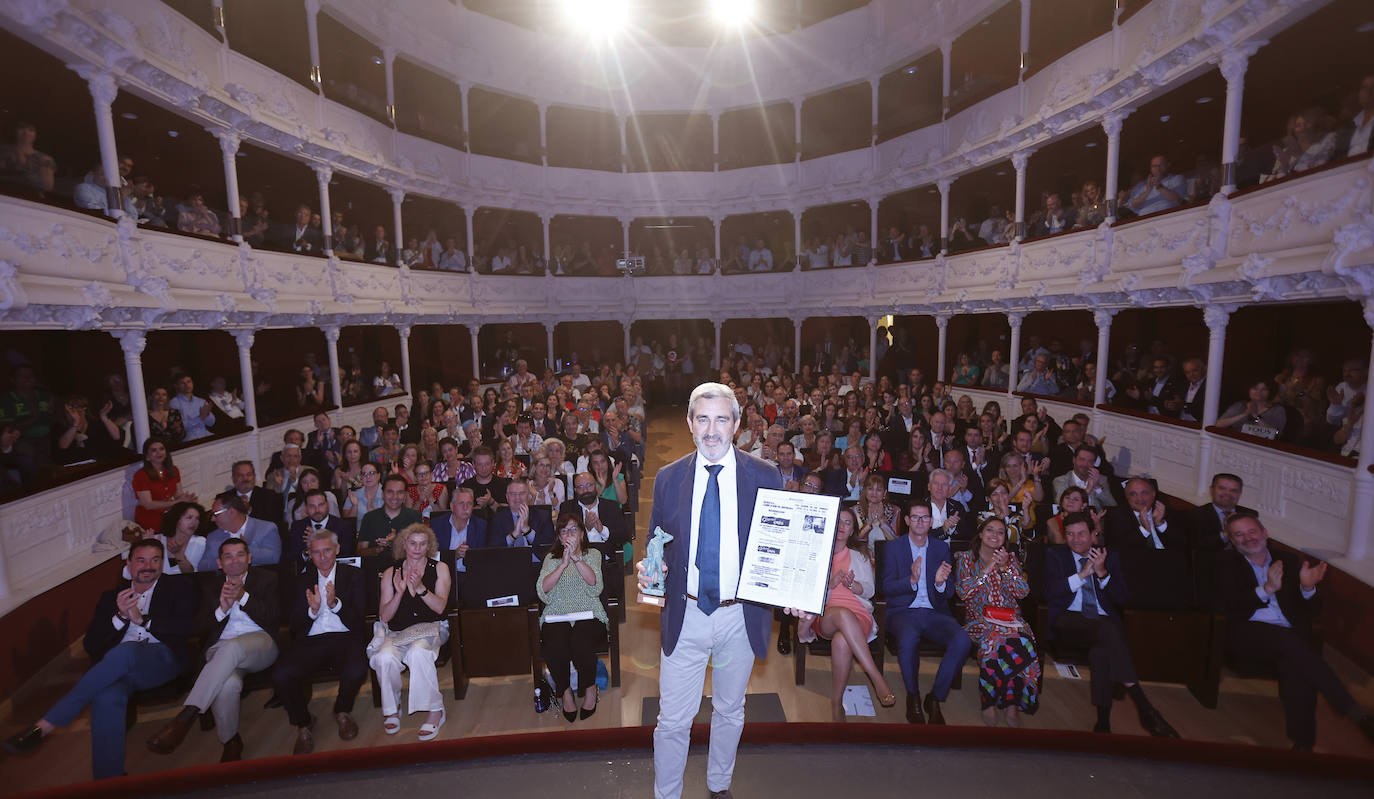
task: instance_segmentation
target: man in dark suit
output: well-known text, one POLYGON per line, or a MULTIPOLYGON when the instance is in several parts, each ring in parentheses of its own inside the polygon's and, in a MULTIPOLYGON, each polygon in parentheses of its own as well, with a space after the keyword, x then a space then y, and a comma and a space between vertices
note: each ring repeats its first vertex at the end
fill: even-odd
POLYGON ((1219 551, 1230 548, 1230 540, 1224 528, 1226 519, 1233 513, 1240 512, 1257 516, 1257 511, 1238 505, 1243 488, 1242 477, 1229 473, 1219 473, 1213 476, 1210 487, 1211 502, 1197 506, 1184 516, 1191 547, 1196 550, 1219 551))
POLYGON ((898 658, 907 692, 906 718, 912 724, 945 724, 940 704, 947 698, 955 673, 960 670, 972 647, 971 640, 951 614, 948 602, 955 595, 950 550, 947 543, 931 535, 932 518, 929 504, 918 502, 909 506, 906 517, 908 534, 885 545, 882 571, 878 578, 887 602, 887 622, 898 643, 898 658), (923 638, 945 646, 945 653, 933 684, 922 705, 919 693, 919 646, 923 638))
POLYGON ((1333 160, 1368 152, 1374 148, 1374 74, 1364 76, 1357 91, 1357 100, 1360 110, 1351 121, 1337 133, 1337 141, 1333 160))
POLYGON ((1189 358, 1183 362, 1182 366, 1184 378, 1179 387, 1181 393, 1178 399, 1173 403, 1174 407, 1167 408, 1179 418, 1188 421, 1202 421, 1204 414, 1206 387, 1206 364, 1201 358, 1189 358))
POLYGON ((356 521, 329 514, 328 494, 321 489, 314 489, 306 493, 304 503, 306 518, 296 521, 291 525, 286 539, 281 561, 292 575, 305 563, 309 561, 308 543, 310 535, 314 530, 326 529, 335 532, 339 538, 341 556, 348 557, 354 555, 356 530, 356 521))
POLYGON ((1157 491, 1152 481, 1142 477, 1132 477, 1125 483, 1126 505, 1108 509, 1105 521, 1105 542, 1108 548, 1116 552, 1123 552, 1141 549, 1174 549, 1187 547, 1187 535, 1184 524, 1157 499, 1157 491))
POLYGON ((1310 564, 1298 555, 1279 552, 1269 546, 1267 530, 1253 513, 1238 512, 1229 518, 1225 527, 1234 549, 1221 555, 1218 565, 1216 598, 1226 618, 1226 646, 1233 656, 1277 666, 1280 676, 1279 692, 1284 708, 1287 734, 1297 751, 1312 751, 1316 735, 1316 694, 1325 695, 1333 710, 1354 720, 1366 737, 1374 742, 1374 719, 1356 702, 1344 685, 1311 645, 1311 620, 1318 606, 1317 590, 1328 568, 1325 562, 1310 564))
POLYGON ((997 455, 986 448, 981 430, 975 425, 970 425, 964 433, 966 464, 963 470, 968 478, 969 490, 980 496, 987 497, 986 483, 997 476, 998 470, 996 463, 997 455))
POLYGON ((511 478, 506 488, 506 496, 509 507, 495 512, 487 529, 487 546, 494 547, 506 546, 513 547, 530 546, 544 548, 552 545, 555 536, 552 521, 548 513, 534 513, 529 503, 532 493, 526 477, 511 478))
POLYGON ((319 471, 322 485, 331 485, 333 471, 338 465, 341 447, 338 432, 332 428, 332 420, 328 412, 320 411, 314 415, 315 429, 308 434, 303 451, 303 463, 319 471))
MULTIPOLYGON (((1050 449, 1050 464, 1047 468, 1047 478, 1050 482, 1073 469, 1077 450, 1081 446, 1091 446, 1096 456, 1093 466, 1103 477, 1110 478, 1114 475, 1114 468, 1102 449, 1099 443, 1088 444, 1084 423, 1077 419, 1068 419, 1063 424, 1059 438, 1050 449)), ((1054 497, 1055 502, 1059 497, 1054 497)))
POLYGON ((619 504, 613 500, 597 497, 595 478, 589 473, 583 472, 574 476, 574 497, 563 502, 557 510, 561 513, 571 513, 581 517, 587 529, 589 540, 593 542, 607 542, 618 547, 630 539, 624 513, 619 504))
POLYGON ((357 737, 358 726, 351 716, 356 695, 369 675, 365 648, 368 627, 365 618, 365 588, 362 570, 336 560, 339 552, 338 536, 328 529, 312 532, 309 544, 310 563, 301 570, 289 618, 293 644, 279 659, 273 672, 275 689, 297 731, 293 754, 306 754, 313 751, 312 718, 308 709, 309 696, 302 683, 321 669, 330 669, 339 676, 339 686, 333 709, 340 739, 347 741, 357 737))
POLYGON ((221 497, 231 493, 236 494, 248 508, 248 515, 252 518, 263 520, 279 526, 283 525, 284 503, 282 495, 268 488, 257 485, 255 467, 251 460, 241 460, 234 463, 231 468, 232 489, 221 493, 221 497))
POLYGON ((1047 445, 1051 447, 1058 441, 1062 434, 1062 428, 1053 418, 1049 416, 1046 408, 1039 405, 1035 397, 1022 397, 1020 403, 1021 415, 1012 420, 1009 429, 1014 432, 1025 428, 1025 418, 1032 415, 1037 417, 1040 427, 1046 430, 1045 437, 1047 445))
POLYGON ((198 716, 207 709, 212 711, 223 750, 220 763, 242 760, 243 742, 238 733, 243 676, 269 667, 276 659, 278 652, 275 636, 278 628, 279 610, 276 574, 268 569, 250 568, 252 559, 247 542, 229 537, 219 544, 217 562, 220 573, 202 584, 197 631, 204 646, 205 663, 177 716, 147 741, 148 749, 160 754, 170 754, 180 745, 198 716))
POLYGON ((165 684, 180 675, 187 663, 187 640, 194 627, 196 596, 189 578, 162 575, 164 548, 158 539, 141 539, 132 545, 127 566, 131 579, 101 595, 83 641, 93 664, 72 690, 59 700, 34 726, 4 742, 4 748, 11 753, 34 752, 55 729, 70 725, 89 704, 91 711, 92 772, 95 780, 123 775, 126 707, 132 693, 165 684))
POLYGON ((455 555, 453 587, 460 597, 467 570, 465 557, 469 549, 487 547, 487 523, 473 514, 474 505, 473 494, 469 488, 458 487, 454 492, 450 501, 450 511, 432 514, 430 524, 441 550, 453 551, 455 555))
POLYGON ((954 484, 954 476, 943 467, 931 471, 928 483, 928 496, 925 504, 929 506, 932 517, 930 535, 943 541, 958 539, 966 540, 972 537, 976 524, 976 520, 968 507, 951 496, 954 484))
POLYGON ((1045 599, 1048 606, 1051 636, 1063 643, 1089 646, 1092 702, 1098 710, 1094 732, 1109 733, 1114 683, 1123 683, 1137 709, 1142 727, 1156 737, 1180 737, 1148 700, 1138 682, 1134 664, 1128 647, 1120 609, 1127 602, 1128 596, 1118 554, 1092 545, 1091 518, 1087 513, 1079 512, 1066 515, 1062 523, 1067 545, 1053 546, 1046 551, 1045 599))
MULTIPOLYGON (((771 608, 737 600, 736 595, 758 488, 781 489, 782 483, 777 468, 732 446, 740 421, 740 407, 729 386, 704 382, 690 394, 687 419, 697 450, 661 469, 656 476, 649 531, 663 530, 673 538, 664 548, 665 609, 661 616, 660 711, 654 735, 655 796, 680 797, 692 722, 700 705, 706 665, 713 662, 712 716, 706 785, 712 796, 728 796, 738 742, 743 729, 745 693, 754 660, 766 658, 773 617, 771 608)), ((641 588, 650 582, 644 560, 638 567, 641 588)))
POLYGON ((1160 357, 1152 361, 1152 376, 1143 385, 1147 392, 1145 398, 1147 411, 1154 414, 1172 417, 1177 417, 1181 409, 1182 390, 1179 379, 1174 375, 1169 359, 1160 357))
POLYGON ((324 246, 320 229, 311 225, 312 210, 309 205, 301 204, 296 211, 294 224, 278 225, 272 242, 279 248, 301 253, 321 254, 324 246))

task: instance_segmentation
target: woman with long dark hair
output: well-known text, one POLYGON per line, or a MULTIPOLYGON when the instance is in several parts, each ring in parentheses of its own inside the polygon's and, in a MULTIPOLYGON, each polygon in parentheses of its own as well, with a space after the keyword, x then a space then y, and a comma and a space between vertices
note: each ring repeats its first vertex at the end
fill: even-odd
POLYGON ((585 720, 595 712, 598 696, 595 678, 596 652, 605 640, 609 619, 599 598, 604 588, 601 552, 590 547, 585 526, 580 513, 559 513, 556 525, 556 538, 543 562, 536 587, 538 596, 545 605, 540 617, 542 655, 554 680, 554 691, 561 701, 561 710, 570 723, 579 717, 585 720), (571 688, 570 662, 577 672, 579 689, 576 696, 571 688), (571 619, 561 617, 590 613, 593 618, 571 619), (578 694, 582 699, 580 709, 577 702, 578 694))
POLYGON ((142 467, 134 473, 132 480, 133 491, 136 498, 135 521, 147 531, 160 531, 165 511, 180 501, 195 502, 197 498, 194 494, 180 490, 180 473, 175 466, 164 442, 155 438, 149 438, 143 445, 144 462, 142 467))
POLYGON ((204 508, 195 502, 179 501, 164 512, 161 528, 154 537, 163 543, 165 551, 163 573, 171 575, 189 574, 195 571, 195 565, 203 554, 206 544, 206 530, 209 518, 204 508))

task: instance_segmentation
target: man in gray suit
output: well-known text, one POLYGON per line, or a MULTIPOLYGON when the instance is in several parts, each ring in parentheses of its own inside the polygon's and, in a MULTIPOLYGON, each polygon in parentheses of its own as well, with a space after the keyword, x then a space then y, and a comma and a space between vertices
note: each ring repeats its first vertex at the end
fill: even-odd
POLYGON ((269 522, 249 517, 247 505, 236 495, 217 497, 212 504, 211 515, 217 528, 208 535, 204 552, 196 566, 197 571, 216 571, 220 543, 229 538, 239 538, 248 543, 253 563, 257 565, 271 565, 279 563, 282 546, 277 527, 269 522))

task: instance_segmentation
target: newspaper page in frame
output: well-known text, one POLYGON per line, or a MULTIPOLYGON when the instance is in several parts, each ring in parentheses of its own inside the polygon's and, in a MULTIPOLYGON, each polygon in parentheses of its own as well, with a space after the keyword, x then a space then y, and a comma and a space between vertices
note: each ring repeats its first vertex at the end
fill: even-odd
POLYGON ((782 608, 796 608, 819 615, 823 612, 840 501, 838 497, 808 494, 774 489, 760 489, 757 495, 737 595, 741 599, 782 608))

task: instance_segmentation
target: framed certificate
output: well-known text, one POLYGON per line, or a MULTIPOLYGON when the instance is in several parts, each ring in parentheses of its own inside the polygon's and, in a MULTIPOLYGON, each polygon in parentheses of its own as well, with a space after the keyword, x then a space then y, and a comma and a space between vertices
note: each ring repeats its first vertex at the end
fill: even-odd
POLYGON ((760 488, 756 497, 737 595, 741 599, 782 608, 795 608, 819 615, 823 613, 840 501, 838 497, 760 488))

